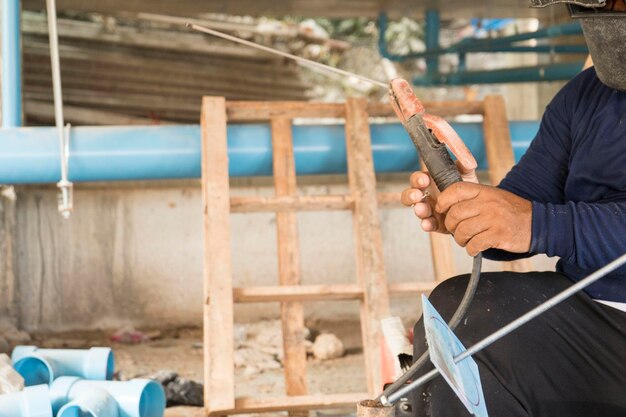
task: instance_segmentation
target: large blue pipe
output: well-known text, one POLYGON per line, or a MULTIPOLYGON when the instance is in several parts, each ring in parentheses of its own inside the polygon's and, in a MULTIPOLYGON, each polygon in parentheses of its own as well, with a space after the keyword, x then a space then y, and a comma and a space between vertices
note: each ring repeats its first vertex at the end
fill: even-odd
POLYGON ((22 97, 21 90, 22 86, 21 73, 21 63, 22 59, 21 54, 20 29, 20 0, 2 0, 1 5, 1 45, 2 73, 1 78, 2 100, 2 126, 5 128, 22 126, 22 97))
MULTIPOLYGON (((71 129, 69 177, 73 182, 194 178, 200 177, 200 130, 198 125, 173 126, 79 127, 71 129)), ((56 183, 60 177, 59 151, 55 127, 7 129, 0 131, 0 183, 9 184, 42 183, 56 183)), ((345 133, 343 125, 308 125, 293 127, 294 147, 297 174, 302 175, 346 173, 345 133)), ((228 125, 229 174, 234 177, 272 175, 271 132, 268 124, 228 125)), ((399 123, 371 124, 372 144, 376 172, 405 172, 417 169, 418 159, 414 147, 403 127, 399 123)), ((482 123, 452 123, 453 127, 458 131, 476 157, 482 169, 486 168, 482 123)), ((510 125, 515 156, 519 159, 537 132, 538 122, 512 122, 510 125)))

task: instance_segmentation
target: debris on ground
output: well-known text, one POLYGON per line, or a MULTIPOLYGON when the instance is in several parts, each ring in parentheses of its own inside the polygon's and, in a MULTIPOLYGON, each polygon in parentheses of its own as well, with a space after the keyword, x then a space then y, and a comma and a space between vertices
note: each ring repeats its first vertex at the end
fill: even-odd
MULTIPOLYGON (((11 324, 6 323, 2 323, 0 326, 0 332, 1 338, 5 340, 10 348, 10 347, 18 345, 25 345, 31 343, 31 338, 30 334, 24 331, 18 329, 11 324)), ((0 341, 0 348, 2 347, 0 341)))
POLYGON ((163 386, 165 393, 168 407, 176 405, 199 406, 203 406, 203 384, 186 378, 180 377, 176 372, 169 370, 161 370, 148 377, 159 382, 163 386))
POLYGON ((335 335, 331 333, 323 333, 316 338, 312 348, 313 354, 317 359, 324 360, 339 358, 343 356, 345 351, 342 341, 335 335))
POLYGON ((24 379, 13 367, 12 362, 9 356, 3 353, 4 354, 0 354, 0 395, 4 394, 8 394, 21 391, 24 389, 24 379))
POLYGON ((143 332, 135 329, 131 326, 122 328, 111 335, 110 338, 111 341, 126 344, 136 344, 158 339, 162 336, 160 331, 143 332))
MULTIPOLYGON (((236 325, 234 330, 235 338, 235 345, 234 360, 236 368, 244 368, 244 375, 249 376, 271 369, 276 369, 281 368, 284 354, 283 346, 282 325, 281 320, 265 320, 254 323, 236 325)), ((301 336, 307 346, 311 345, 310 338, 311 333, 309 329, 305 327, 301 336)))
POLYGON ((10 346, 8 342, 4 337, 0 336, 0 353, 9 353, 10 349, 10 346))

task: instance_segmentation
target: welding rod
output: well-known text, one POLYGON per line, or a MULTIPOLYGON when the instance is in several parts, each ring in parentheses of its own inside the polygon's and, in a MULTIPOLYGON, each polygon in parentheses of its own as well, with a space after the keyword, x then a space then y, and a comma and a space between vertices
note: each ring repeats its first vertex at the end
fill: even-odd
POLYGON ((186 26, 194 30, 214 36, 250 47, 297 61, 297 62, 330 72, 333 72, 344 76, 353 77, 358 79, 378 86, 387 90, 390 87, 386 84, 358 74, 353 73, 301 57, 272 48, 259 44, 234 36, 199 25, 188 22, 186 26))
MULTIPOLYGON (((480 341, 465 351, 454 357, 454 362, 457 363, 480 351, 535 318, 549 309, 573 295, 587 286, 593 283, 626 263, 626 253, 616 259, 565 290, 559 293, 495 332, 480 341)), ((405 396, 410 392, 434 378, 440 373, 437 369, 434 369, 413 382, 402 387, 387 397, 381 397, 380 402, 385 405, 392 405, 405 396)))

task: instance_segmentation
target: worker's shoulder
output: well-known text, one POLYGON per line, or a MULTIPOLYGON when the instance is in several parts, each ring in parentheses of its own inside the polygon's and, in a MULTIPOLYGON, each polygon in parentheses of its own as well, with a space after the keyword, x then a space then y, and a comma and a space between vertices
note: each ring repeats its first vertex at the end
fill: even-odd
POLYGON ((560 93, 570 96, 579 96, 582 94, 589 93, 590 91, 604 88, 609 88, 602 84, 597 75, 594 67, 591 67, 578 74, 567 83, 562 89, 560 93))
POLYGON ((607 93, 611 93, 611 89, 603 84, 598 78, 594 67, 590 67, 577 75, 572 79, 556 94, 549 107, 556 108, 561 108, 567 111, 572 116, 577 109, 584 109, 589 108, 589 104, 604 100, 608 97, 607 93), (583 107, 578 107, 583 104, 583 107))

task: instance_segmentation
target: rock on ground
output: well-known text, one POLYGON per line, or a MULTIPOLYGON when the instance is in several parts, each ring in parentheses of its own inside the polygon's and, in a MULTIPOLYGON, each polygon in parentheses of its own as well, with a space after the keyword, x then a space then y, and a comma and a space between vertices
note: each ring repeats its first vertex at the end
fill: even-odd
POLYGON ((316 338, 312 348, 314 356, 319 359, 324 360, 332 359, 342 357, 345 351, 344 346, 342 342, 336 335, 329 333, 324 333, 326 334, 321 334, 316 338))

